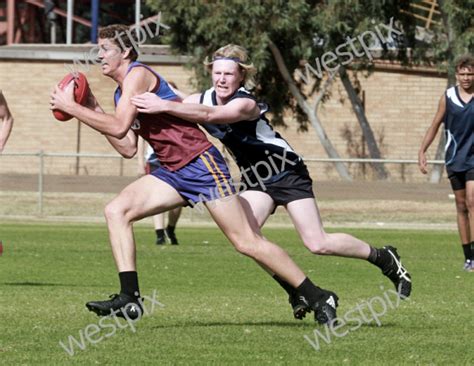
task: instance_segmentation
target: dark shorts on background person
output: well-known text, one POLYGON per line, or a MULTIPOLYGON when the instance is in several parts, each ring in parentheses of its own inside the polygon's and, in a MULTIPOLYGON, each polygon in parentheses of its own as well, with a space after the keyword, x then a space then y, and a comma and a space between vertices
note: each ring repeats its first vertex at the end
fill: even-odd
POLYGON ((294 170, 290 170, 280 179, 275 182, 268 183, 264 183, 262 188, 261 184, 254 187, 248 187, 248 191, 260 191, 266 193, 271 196, 276 206, 284 205, 297 200, 309 198, 315 198, 313 190, 313 183, 306 166, 304 164, 300 164, 298 168, 294 170))
POLYGON ((161 166, 160 162, 157 157, 155 153, 154 153, 150 155, 146 162, 145 169, 146 174, 152 174, 150 173, 157 169, 161 166))
POLYGON ((171 171, 161 166, 150 173, 152 175, 169 184, 189 203, 193 205, 199 202, 206 202, 231 196, 235 194, 235 190, 226 164, 221 154, 215 147, 211 147, 198 156, 185 166, 175 171, 171 171))
POLYGON ((459 172, 454 172, 447 170, 448 178, 450 181, 453 191, 465 189, 467 180, 468 181, 474 181, 474 168, 467 171, 459 172))

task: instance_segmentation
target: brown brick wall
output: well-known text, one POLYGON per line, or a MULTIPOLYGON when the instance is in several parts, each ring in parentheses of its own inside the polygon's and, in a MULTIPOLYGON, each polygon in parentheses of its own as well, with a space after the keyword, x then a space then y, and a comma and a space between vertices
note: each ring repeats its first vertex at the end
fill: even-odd
MULTIPOLYGON (((365 105, 367 117, 378 140, 383 135, 383 142, 381 149, 384 157, 394 159, 417 159, 418 149, 424 135, 435 114, 439 99, 446 86, 446 79, 441 77, 381 71, 377 71, 368 78, 358 77, 362 88, 365 92, 365 105)), ((332 87, 332 96, 319 110, 318 114, 328 136, 342 157, 350 157, 347 148, 347 141, 342 136, 342 132, 345 126, 354 131, 360 141, 360 129, 355 115, 341 82, 336 81, 332 87)), ((296 122, 288 120, 288 130, 281 130, 295 148, 307 157, 327 157, 311 125, 306 133, 297 132, 296 122)), ((309 163, 310 166, 315 168, 314 177, 323 180, 334 178, 337 173, 332 165, 319 163, 309 163)), ((416 166, 405 166, 404 179, 409 180, 423 180, 416 166)), ((402 169, 399 164, 392 164, 388 166, 393 180, 401 180, 402 169)), ((428 158, 433 158, 439 140, 435 140, 429 151, 428 158)), ((355 174, 360 173, 361 165, 352 163, 351 172, 355 174)))
MULTIPOLYGON (((377 137, 383 136, 383 155, 387 158, 416 159, 418 148, 424 133, 435 113, 438 101, 446 85, 446 80, 440 77, 389 71, 377 71, 368 78, 360 77, 362 88, 365 92, 365 104, 368 118, 377 137)), ((15 118, 14 130, 4 152, 36 152, 42 149, 49 153, 76 153, 77 121, 59 122, 54 119, 49 109, 49 95, 52 88, 67 72, 63 62, 33 61, 4 61, 0 62, 0 86, 8 101, 15 118)), ((360 137, 357 121, 341 84, 337 81, 332 87, 332 97, 320 108, 319 115, 328 135, 342 157, 349 157, 346 140, 342 136, 343 127, 347 126, 360 137), (340 98, 347 99, 341 104, 340 98)), ((296 122, 289 116, 287 120, 288 128, 277 128, 297 151, 307 157, 327 157, 311 126, 308 132, 298 132, 296 122)), ((122 161, 118 159, 103 159, 81 158, 79 174, 104 175, 136 175, 136 161, 122 161)), ((85 73, 98 100, 107 112, 113 112, 112 94, 115 86, 113 81, 102 76, 97 68, 92 68, 85 73)), ((110 147, 103 136, 84 125, 81 128, 81 152, 115 154, 114 150, 110 147)), ((168 80, 173 80, 183 92, 191 92, 190 72, 177 65, 151 65, 168 80)), ((37 172, 37 158, 23 158, 2 156, 0 160, 0 173, 25 172, 37 172)), ((47 158, 45 162, 45 172, 49 174, 74 174, 76 167, 76 158, 47 158)), ((336 179, 335 171, 331 164, 308 163, 316 180, 336 179)), ((423 180, 416 167, 406 167, 403 173, 406 180, 423 180)), ((402 172, 400 165, 389 165, 392 179, 400 181, 402 172)), ((355 174, 361 174, 360 165, 352 164, 351 171, 355 174)), ((430 157, 434 156, 435 144, 430 150, 430 157)))

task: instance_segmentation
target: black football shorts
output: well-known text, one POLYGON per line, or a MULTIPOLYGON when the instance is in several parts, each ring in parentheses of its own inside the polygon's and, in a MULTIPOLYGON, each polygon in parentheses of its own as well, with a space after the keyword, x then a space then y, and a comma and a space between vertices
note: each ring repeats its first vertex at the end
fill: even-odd
POLYGON ((248 190, 262 191, 271 196, 276 206, 284 206, 293 201, 308 198, 314 198, 313 187, 313 183, 306 166, 303 164, 299 164, 295 170, 290 170, 280 179, 275 182, 269 183, 264 182, 264 185, 257 185, 253 187, 249 187, 248 190))

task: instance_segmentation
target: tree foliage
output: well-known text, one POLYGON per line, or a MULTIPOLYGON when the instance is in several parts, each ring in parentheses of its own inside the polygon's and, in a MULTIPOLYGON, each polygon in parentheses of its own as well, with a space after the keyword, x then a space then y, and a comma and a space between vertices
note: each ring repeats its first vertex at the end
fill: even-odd
MULTIPOLYGON (((339 64, 345 65, 343 57, 336 51, 352 38, 351 49, 346 45, 348 51, 353 52, 354 56, 348 66, 354 71, 352 80, 345 78, 344 86, 349 96, 367 142, 372 157, 379 158, 380 154, 374 134, 357 97, 358 75, 368 76, 374 69, 372 57, 375 53, 368 52, 361 40, 365 39, 371 48, 379 48, 376 57, 388 60, 397 60, 406 66, 423 64, 436 65, 442 70, 453 64, 452 55, 472 51, 474 35, 472 30, 473 6, 461 0, 439 0, 444 16, 443 26, 433 27, 431 40, 420 40, 417 36, 417 19, 409 14, 415 0, 328 0, 324 1, 306 0, 268 0, 250 1, 244 0, 208 1, 148 0, 148 5, 156 11, 161 11, 164 23, 171 27, 163 42, 170 45, 178 53, 192 56, 191 66, 195 72, 197 89, 209 88, 210 81, 201 62, 217 49, 229 43, 238 44, 247 48, 257 71, 255 95, 271 105, 274 123, 282 123, 285 109, 291 108, 303 129, 310 122, 315 128, 329 156, 337 157, 337 152, 331 144, 315 111, 319 100, 323 101, 328 97, 321 94, 323 72, 333 70, 339 64), (308 83, 308 77, 299 77, 289 80, 288 75, 308 75, 309 69, 317 76, 308 83), (325 69, 321 62, 331 54, 337 54, 325 69), (319 93, 313 106, 305 102, 315 92, 319 93), (387 25, 400 31, 395 33, 388 31, 387 25), (370 37, 377 30, 378 37, 370 37)), ((346 75, 344 68, 339 68, 340 76, 346 75)), ((342 167, 338 167, 342 176, 346 175, 342 167)), ((378 177, 384 177, 383 166, 378 177)))
POLYGON ((290 106, 295 107, 290 93, 281 76, 268 48, 268 43, 271 39, 282 49, 287 67, 291 70, 295 70, 303 59, 311 56, 312 40, 315 24, 315 2, 271 0, 267 1, 247 1, 239 0, 210 2, 210 1, 150 1, 148 5, 163 13, 163 22, 172 27, 165 40, 178 52, 191 55, 194 59, 192 64, 197 76, 197 84, 201 89, 210 85, 201 62, 217 49, 229 43, 239 44, 248 49, 252 61, 257 69, 257 86, 255 92, 270 104, 276 120, 281 121, 284 108, 290 106))
MULTIPOLYGON (((399 15, 402 7, 398 1, 378 1, 374 0, 358 1, 337 0, 325 2, 296 0, 290 1, 273 0, 257 1, 234 0, 228 1, 161 1, 149 0, 148 5, 158 11, 162 11, 164 22, 172 28, 165 39, 177 52, 194 56, 192 66, 196 72, 197 86, 201 88, 209 86, 209 81, 202 66, 204 58, 223 45, 230 43, 240 44, 249 50, 252 60, 258 71, 256 94, 266 100, 272 107, 276 122, 282 121, 282 113, 286 107, 292 108, 301 122, 306 121, 306 116, 296 104, 280 74, 268 46, 270 39, 278 47, 290 72, 303 69, 305 63, 312 64, 326 52, 333 51, 339 45, 346 42, 346 37, 360 34, 372 28, 376 24, 388 21, 393 14, 399 15)), ((370 70, 370 63, 363 59, 358 68, 370 70)), ((316 79, 312 91, 319 90, 320 79, 316 79)), ((298 87, 304 88, 303 82, 297 79, 298 87)))
MULTIPOLYGON (((446 68, 449 50, 445 26, 435 27, 433 31, 434 37, 431 43, 416 41, 416 19, 405 12, 410 9, 410 0, 333 0, 329 1, 279 0, 251 1, 246 0, 208 1, 149 0, 148 5, 156 11, 162 11, 164 22, 172 27, 165 40, 178 52, 194 56, 193 67, 197 73, 198 86, 203 87, 210 85, 201 63, 205 57, 211 55, 214 50, 228 43, 237 43, 247 48, 258 71, 258 86, 256 93, 266 99, 271 105, 276 116, 280 117, 285 106, 296 106, 278 71, 267 44, 271 39, 280 50, 290 72, 300 68, 307 62, 314 67, 314 61, 347 41, 347 37, 355 37, 375 28, 378 24, 388 24, 392 18, 397 27, 403 30, 403 35, 390 44, 380 44, 383 50, 380 56, 386 59, 396 59, 407 65, 431 64, 446 68), (396 46, 398 51, 394 52, 390 50, 390 46, 396 46)), ((473 6, 461 0, 446 1, 444 7, 453 24, 455 37, 452 52, 458 54, 472 50, 474 46, 474 34, 472 26, 473 6)), ((350 65, 354 69, 371 73, 373 64, 368 57, 359 57, 350 65)), ((315 91, 319 86, 319 80, 315 80, 315 91)), ((356 44, 357 51, 362 51, 360 44, 356 44)))

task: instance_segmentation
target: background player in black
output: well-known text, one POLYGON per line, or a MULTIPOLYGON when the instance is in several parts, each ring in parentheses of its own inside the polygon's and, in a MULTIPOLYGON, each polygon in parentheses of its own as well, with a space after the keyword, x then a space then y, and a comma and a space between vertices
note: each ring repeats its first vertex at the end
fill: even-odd
POLYGON ((420 170, 423 174, 427 174, 427 165, 426 152, 436 136, 440 126, 444 121, 447 138, 445 161, 447 173, 455 196, 458 230, 465 258, 464 267, 466 271, 474 272, 474 245, 473 241, 474 231, 474 150, 473 140, 474 126, 474 58, 470 55, 460 56, 456 63, 456 78, 458 85, 450 88, 441 96, 435 116, 423 139, 419 152, 418 160, 420 170))

